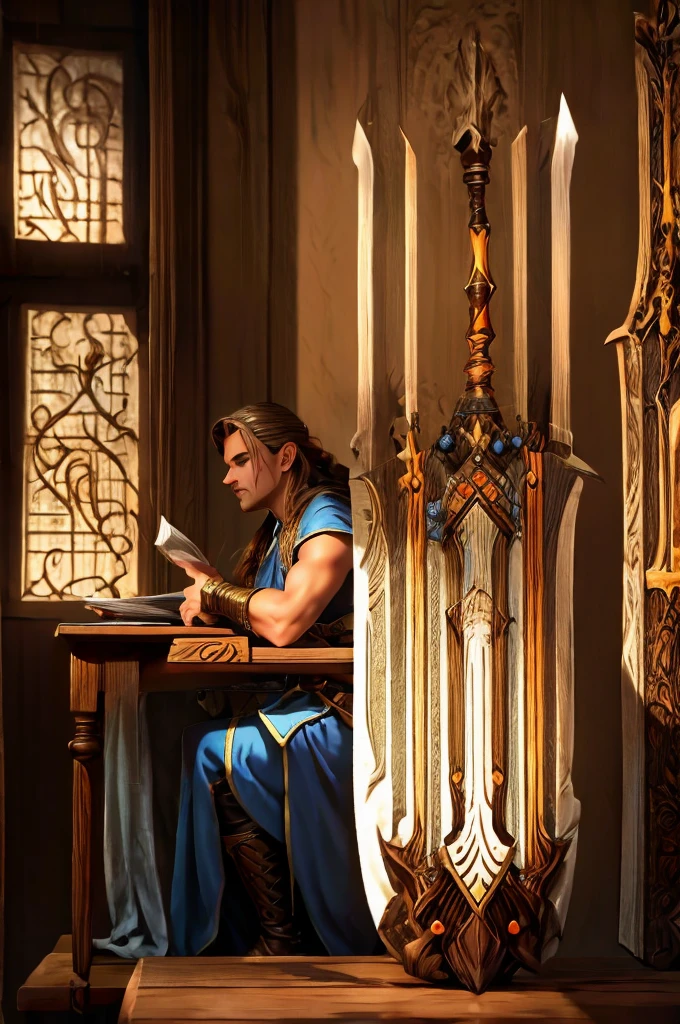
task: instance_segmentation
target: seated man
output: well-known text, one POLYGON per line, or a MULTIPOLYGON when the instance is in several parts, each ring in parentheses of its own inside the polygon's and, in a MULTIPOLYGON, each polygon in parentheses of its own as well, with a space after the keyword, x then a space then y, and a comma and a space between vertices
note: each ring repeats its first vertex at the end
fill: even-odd
MULTIPOLYGON (((293 884, 301 894, 307 917, 324 948, 332 955, 371 954, 378 943, 362 885, 353 814, 351 710, 342 704, 346 697, 327 684, 307 690, 295 685, 283 696, 238 721, 204 723, 185 732, 183 775, 171 905, 174 951, 180 955, 198 954, 216 940, 222 907, 223 931, 228 931, 227 952, 285 955, 307 952, 293 909, 293 884), (249 950, 245 927, 239 927, 239 894, 227 881, 232 863, 259 917, 259 938, 249 950), (227 860, 223 865, 219 840, 227 860)), ((311 644, 351 642, 352 580, 351 520, 346 470, 318 445, 299 418, 281 405, 262 403, 246 407, 215 424, 212 437, 228 468, 224 483, 232 488, 243 511, 270 510, 241 558, 236 573, 243 586, 226 584, 213 567, 183 565, 193 580, 180 611, 186 624, 199 614, 207 622, 216 614, 280 647, 300 640, 311 644)))

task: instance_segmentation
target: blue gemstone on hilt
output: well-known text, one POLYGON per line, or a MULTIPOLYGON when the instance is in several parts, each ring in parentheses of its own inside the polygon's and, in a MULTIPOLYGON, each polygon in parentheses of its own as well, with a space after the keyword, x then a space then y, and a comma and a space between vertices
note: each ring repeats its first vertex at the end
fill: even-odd
POLYGON ((436 500, 427 504, 426 512, 428 519, 438 522, 443 522, 446 517, 446 510, 442 509, 442 500, 436 500))
POLYGON ((497 438, 492 444, 492 450, 495 454, 499 455, 503 454, 505 448, 505 444, 501 438, 497 438))
POLYGON ((517 435, 512 437, 511 442, 513 446, 517 449, 521 447, 523 442, 520 436, 517 435))
POLYGON ((453 437, 448 433, 444 433, 439 439, 437 443, 440 450, 445 452, 449 451, 453 448, 455 443, 453 437))

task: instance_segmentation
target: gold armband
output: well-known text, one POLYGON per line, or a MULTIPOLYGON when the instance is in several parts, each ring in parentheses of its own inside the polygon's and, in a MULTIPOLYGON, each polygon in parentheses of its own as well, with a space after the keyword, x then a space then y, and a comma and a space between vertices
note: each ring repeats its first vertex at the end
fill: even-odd
POLYGON ((252 631, 248 616, 248 607, 250 600, 255 593, 262 588, 247 588, 233 585, 225 581, 220 577, 214 577, 207 580, 201 590, 201 610, 224 616, 245 630, 252 631))

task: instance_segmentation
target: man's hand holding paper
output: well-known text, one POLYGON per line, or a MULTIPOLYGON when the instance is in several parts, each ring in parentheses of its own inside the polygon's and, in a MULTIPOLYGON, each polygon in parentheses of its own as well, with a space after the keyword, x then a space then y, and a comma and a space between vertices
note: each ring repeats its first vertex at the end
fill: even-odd
POLYGON ((201 590, 207 580, 219 576, 219 571, 206 563, 187 560, 173 559, 176 565, 185 570, 188 575, 194 582, 184 589, 185 600, 179 610, 185 625, 191 625, 195 617, 209 625, 213 625, 219 620, 217 616, 201 610, 201 590))

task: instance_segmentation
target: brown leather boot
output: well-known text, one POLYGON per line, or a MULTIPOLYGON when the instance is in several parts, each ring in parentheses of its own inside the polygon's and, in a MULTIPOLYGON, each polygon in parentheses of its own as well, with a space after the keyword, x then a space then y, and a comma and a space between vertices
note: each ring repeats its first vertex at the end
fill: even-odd
POLYGON ((301 937, 293 917, 290 877, 285 845, 277 841, 249 817, 238 801, 225 778, 212 786, 224 852, 231 857, 242 881, 258 912, 261 932, 259 940, 248 955, 301 955, 303 951, 301 937))

